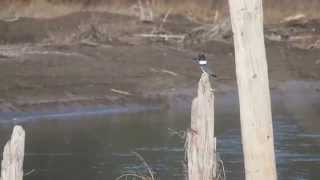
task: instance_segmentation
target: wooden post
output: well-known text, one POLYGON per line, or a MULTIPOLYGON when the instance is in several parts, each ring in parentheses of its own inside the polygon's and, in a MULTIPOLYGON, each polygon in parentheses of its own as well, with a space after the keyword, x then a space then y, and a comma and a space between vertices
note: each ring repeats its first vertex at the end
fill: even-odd
POLYGON ((262 0, 229 0, 231 19, 234 37, 236 72, 239 95, 240 103, 240 107, 241 127, 245 166, 246 180, 277 180, 274 147, 271 109, 269 83, 263 29, 263 15, 262 0))
POLYGON ((191 129, 188 133, 187 138, 187 142, 186 146, 187 150, 188 168, 188 180, 212 180, 216 178, 217 161, 216 160, 216 141, 214 137, 214 97, 213 90, 210 83, 209 76, 207 73, 203 73, 199 82, 198 89, 198 93, 197 97, 193 100, 192 104, 191 119, 191 129))
POLYGON ((23 178, 23 167, 24 155, 25 137, 25 133, 22 127, 20 126, 15 126, 10 140, 7 143, 4 148, 3 157, 3 159, 1 163, 1 180, 22 180, 23 178))

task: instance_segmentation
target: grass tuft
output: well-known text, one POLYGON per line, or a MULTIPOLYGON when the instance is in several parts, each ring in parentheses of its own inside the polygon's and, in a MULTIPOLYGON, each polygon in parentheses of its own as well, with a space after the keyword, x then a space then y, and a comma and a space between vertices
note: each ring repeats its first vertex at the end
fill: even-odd
POLYGON ((137 172, 138 173, 127 173, 120 176, 115 179, 116 180, 148 180, 155 180, 155 178, 153 172, 151 168, 142 156, 138 153, 134 151, 132 151, 132 154, 136 156, 141 162, 143 166, 147 169, 148 173, 147 175, 141 174, 137 172))

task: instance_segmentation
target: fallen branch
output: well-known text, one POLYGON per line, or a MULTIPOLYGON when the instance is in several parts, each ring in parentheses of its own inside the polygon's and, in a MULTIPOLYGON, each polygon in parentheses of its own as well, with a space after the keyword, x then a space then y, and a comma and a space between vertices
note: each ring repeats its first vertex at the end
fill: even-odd
POLYGON ((166 73, 171 75, 174 76, 178 76, 178 74, 172 71, 166 70, 167 69, 162 69, 161 71, 162 73, 166 73))
POLYGON ((111 89, 109 90, 115 93, 121 94, 122 95, 126 95, 128 96, 133 95, 129 92, 115 89, 111 89))
POLYGON ((162 69, 158 70, 154 68, 150 68, 151 73, 152 72, 159 73, 164 73, 174 76, 178 76, 178 73, 165 69, 162 69))
POLYGON ((162 38, 166 40, 171 39, 175 39, 184 40, 185 36, 186 35, 175 35, 159 34, 137 34, 134 36, 149 38, 162 38))

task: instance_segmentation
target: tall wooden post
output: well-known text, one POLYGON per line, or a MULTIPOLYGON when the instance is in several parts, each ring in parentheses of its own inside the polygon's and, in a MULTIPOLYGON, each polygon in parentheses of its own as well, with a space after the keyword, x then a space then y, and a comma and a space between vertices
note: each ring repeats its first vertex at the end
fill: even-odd
POLYGON ((245 163, 246 180, 277 180, 276 170, 272 121, 271 109, 269 85, 265 47, 263 29, 263 15, 262 0, 229 0, 231 19, 234 37, 236 72, 240 103, 241 129, 245 163))
POLYGON ((216 178, 217 161, 216 158, 216 141, 214 137, 214 96, 212 87, 210 83, 209 76, 207 73, 203 73, 199 82, 198 87, 198 93, 197 97, 193 100, 192 104, 191 117, 191 129, 188 133, 187 140, 187 146, 188 172, 188 180, 212 180, 216 178))
POLYGON ((22 180, 23 178, 23 165, 24 157, 25 137, 25 133, 22 127, 20 126, 15 126, 10 140, 7 143, 4 148, 3 157, 3 159, 1 163, 1 180, 22 180))

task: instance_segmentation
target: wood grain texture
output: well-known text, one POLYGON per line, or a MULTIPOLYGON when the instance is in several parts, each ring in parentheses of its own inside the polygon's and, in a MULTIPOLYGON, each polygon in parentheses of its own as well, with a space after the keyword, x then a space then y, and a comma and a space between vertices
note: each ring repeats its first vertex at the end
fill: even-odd
POLYGON ((199 82, 198 89, 198 93, 197 97, 193 100, 192 104, 191 117, 191 129, 188 134, 187 139, 187 147, 188 171, 188 180, 210 180, 215 179, 216 175, 217 164, 216 155, 216 141, 214 137, 214 95, 210 81, 208 73, 203 73, 199 82))
POLYGON ((263 9, 261 0, 229 0, 231 19, 234 38, 235 54, 236 72, 239 95, 240 103, 240 108, 241 128, 243 148, 245 161, 245 166, 246 180, 277 180, 274 147, 272 120, 271 109, 269 84, 266 55, 263 30, 263 9))
POLYGON ((22 180, 23 178, 23 165, 24 157, 25 137, 25 132, 21 126, 15 126, 10 140, 5 144, 3 155, 3 159, 1 163, 1 180, 22 180))

